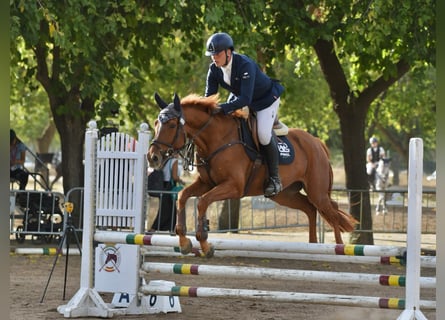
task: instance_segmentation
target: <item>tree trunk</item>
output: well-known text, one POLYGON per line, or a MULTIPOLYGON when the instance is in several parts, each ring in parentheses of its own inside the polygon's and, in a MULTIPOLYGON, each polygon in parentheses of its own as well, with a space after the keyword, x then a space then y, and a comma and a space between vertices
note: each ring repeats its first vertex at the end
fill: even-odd
POLYGON ((49 125, 44 131, 42 135, 42 136, 37 139, 38 147, 38 153, 47 153, 49 152, 49 148, 52 141, 56 132, 56 127, 53 121, 49 121, 49 125))
MULTIPOLYGON (((50 102, 55 124, 59 133, 61 141, 62 161, 63 191, 65 195, 70 190, 76 187, 84 187, 84 168, 83 164, 84 152, 84 135, 87 123, 91 119, 94 108, 93 102, 86 98, 80 105, 79 100, 72 96, 68 96, 63 100, 68 102, 64 103, 55 97, 50 98, 50 102), (68 105, 73 108, 85 110, 87 112, 67 112, 62 114, 57 112, 58 108, 65 107, 68 105)), ((80 214, 82 208, 74 206, 72 216, 74 225, 78 225, 80 214)), ((74 193, 74 197, 69 200, 75 204, 81 204, 80 193, 74 193)))
POLYGON ((334 110, 337 114, 339 118, 342 137, 344 162, 346 178, 346 187, 353 191, 349 193, 350 213, 361 225, 360 229, 368 230, 367 232, 355 231, 352 233, 350 241, 353 243, 364 244, 373 244, 372 224, 369 195, 365 165, 365 141, 364 137, 365 121, 366 114, 368 110, 372 95, 367 92, 361 100, 357 99, 351 91, 344 72, 335 51, 334 45, 332 41, 318 39, 314 46, 323 73, 329 87, 334 106, 334 110))
POLYGON ((400 170, 400 158, 398 154, 397 153, 393 153, 391 157, 391 167, 393 174, 392 186, 399 186, 400 184, 400 176, 399 178, 400 170))
POLYGON ((366 113, 362 110, 368 109, 361 106, 347 106, 340 109, 338 113, 340 120, 342 137, 344 162, 346 177, 346 189, 353 190, 349 195, 350 211, 351 215, 360 223, 357 230, 352 233, 350 243, 374 245, 372 229, 372 220, 369 190, 367 181, 366 168, 366 150, 364 133, 365 125, 365 117, 366 113))

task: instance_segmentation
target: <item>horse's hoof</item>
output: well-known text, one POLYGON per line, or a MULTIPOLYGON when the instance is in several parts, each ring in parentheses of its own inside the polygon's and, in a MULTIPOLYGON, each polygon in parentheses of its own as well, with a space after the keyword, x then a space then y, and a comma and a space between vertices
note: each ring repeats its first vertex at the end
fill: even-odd
POLYGON ((209 244, 209 246, 207 252, 202 252, 204 253, 204 257, 207 258, 212 258, 214 255, 215 249, 213 245, 209 244))
POLYGON ((192 245, 192 241, 189 239, 187 239, 187 241, 186 245, 180 246, 180 250, 181 254, 186 255, 192 252, 193 247, 192 245))

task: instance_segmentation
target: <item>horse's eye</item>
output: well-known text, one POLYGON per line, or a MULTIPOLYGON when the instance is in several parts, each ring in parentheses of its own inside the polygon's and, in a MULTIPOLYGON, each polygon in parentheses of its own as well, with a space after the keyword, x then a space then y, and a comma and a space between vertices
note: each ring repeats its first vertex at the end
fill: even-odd
POLYGON ((177 128, 176 127, 176 123, 171 123, 167 126, 171 129, 177 128))

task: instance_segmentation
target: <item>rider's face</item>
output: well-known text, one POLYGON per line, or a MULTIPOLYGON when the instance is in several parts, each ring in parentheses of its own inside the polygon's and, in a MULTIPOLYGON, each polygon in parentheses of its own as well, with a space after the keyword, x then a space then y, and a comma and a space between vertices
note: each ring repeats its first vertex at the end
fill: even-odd
MULTIPOLYGON (((224 66, 226 63, 226 52, 223 50, 218 53, 211 56, 212 60, 216 65, 218 67, 224 66)), ((228 58, 227 63, 230 59, 230 50, 227 50, 227 55, 229 56, 229 60, 228 58)))

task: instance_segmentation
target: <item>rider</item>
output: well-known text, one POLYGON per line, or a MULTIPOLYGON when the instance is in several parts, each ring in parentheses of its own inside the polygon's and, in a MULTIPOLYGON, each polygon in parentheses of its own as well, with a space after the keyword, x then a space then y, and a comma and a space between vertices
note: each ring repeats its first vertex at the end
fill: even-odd
POLYGON ((215 33, 208 40, 206 46, 206 55, 211 56, 212 60, 207 73, 205 96, 209 96, 217 93, 219 85, 230 92, 227 102, 220 104, 223 114, 229 114, 238 109, 248 106, 250 110, 256 112, 259 143, 266 160, 269 172, 269 180, 264 191, 265 197, 271 197, 281 192, 282 186, 278 170, 279 155, 276 140, 273 136, 273 127, 277 117, 277 113, 280 102, 280 96, 285 88, 277 81, 272 79, 262 72, 256 63, 248 57, 234 51, 234 44, 232 38, 226 33, 215 33))
POLYGON ((379 160, 385 158, 385 150, 380 146, 377 138, 372 136, 369 140, 370 146, 367 150, 367 154, 366 155, 367 159, 367 163, 366 167, 367 169, 368 181, 371 187, 374 188, 374 184, 375 178, 376 168, 378 164, 379 160))

